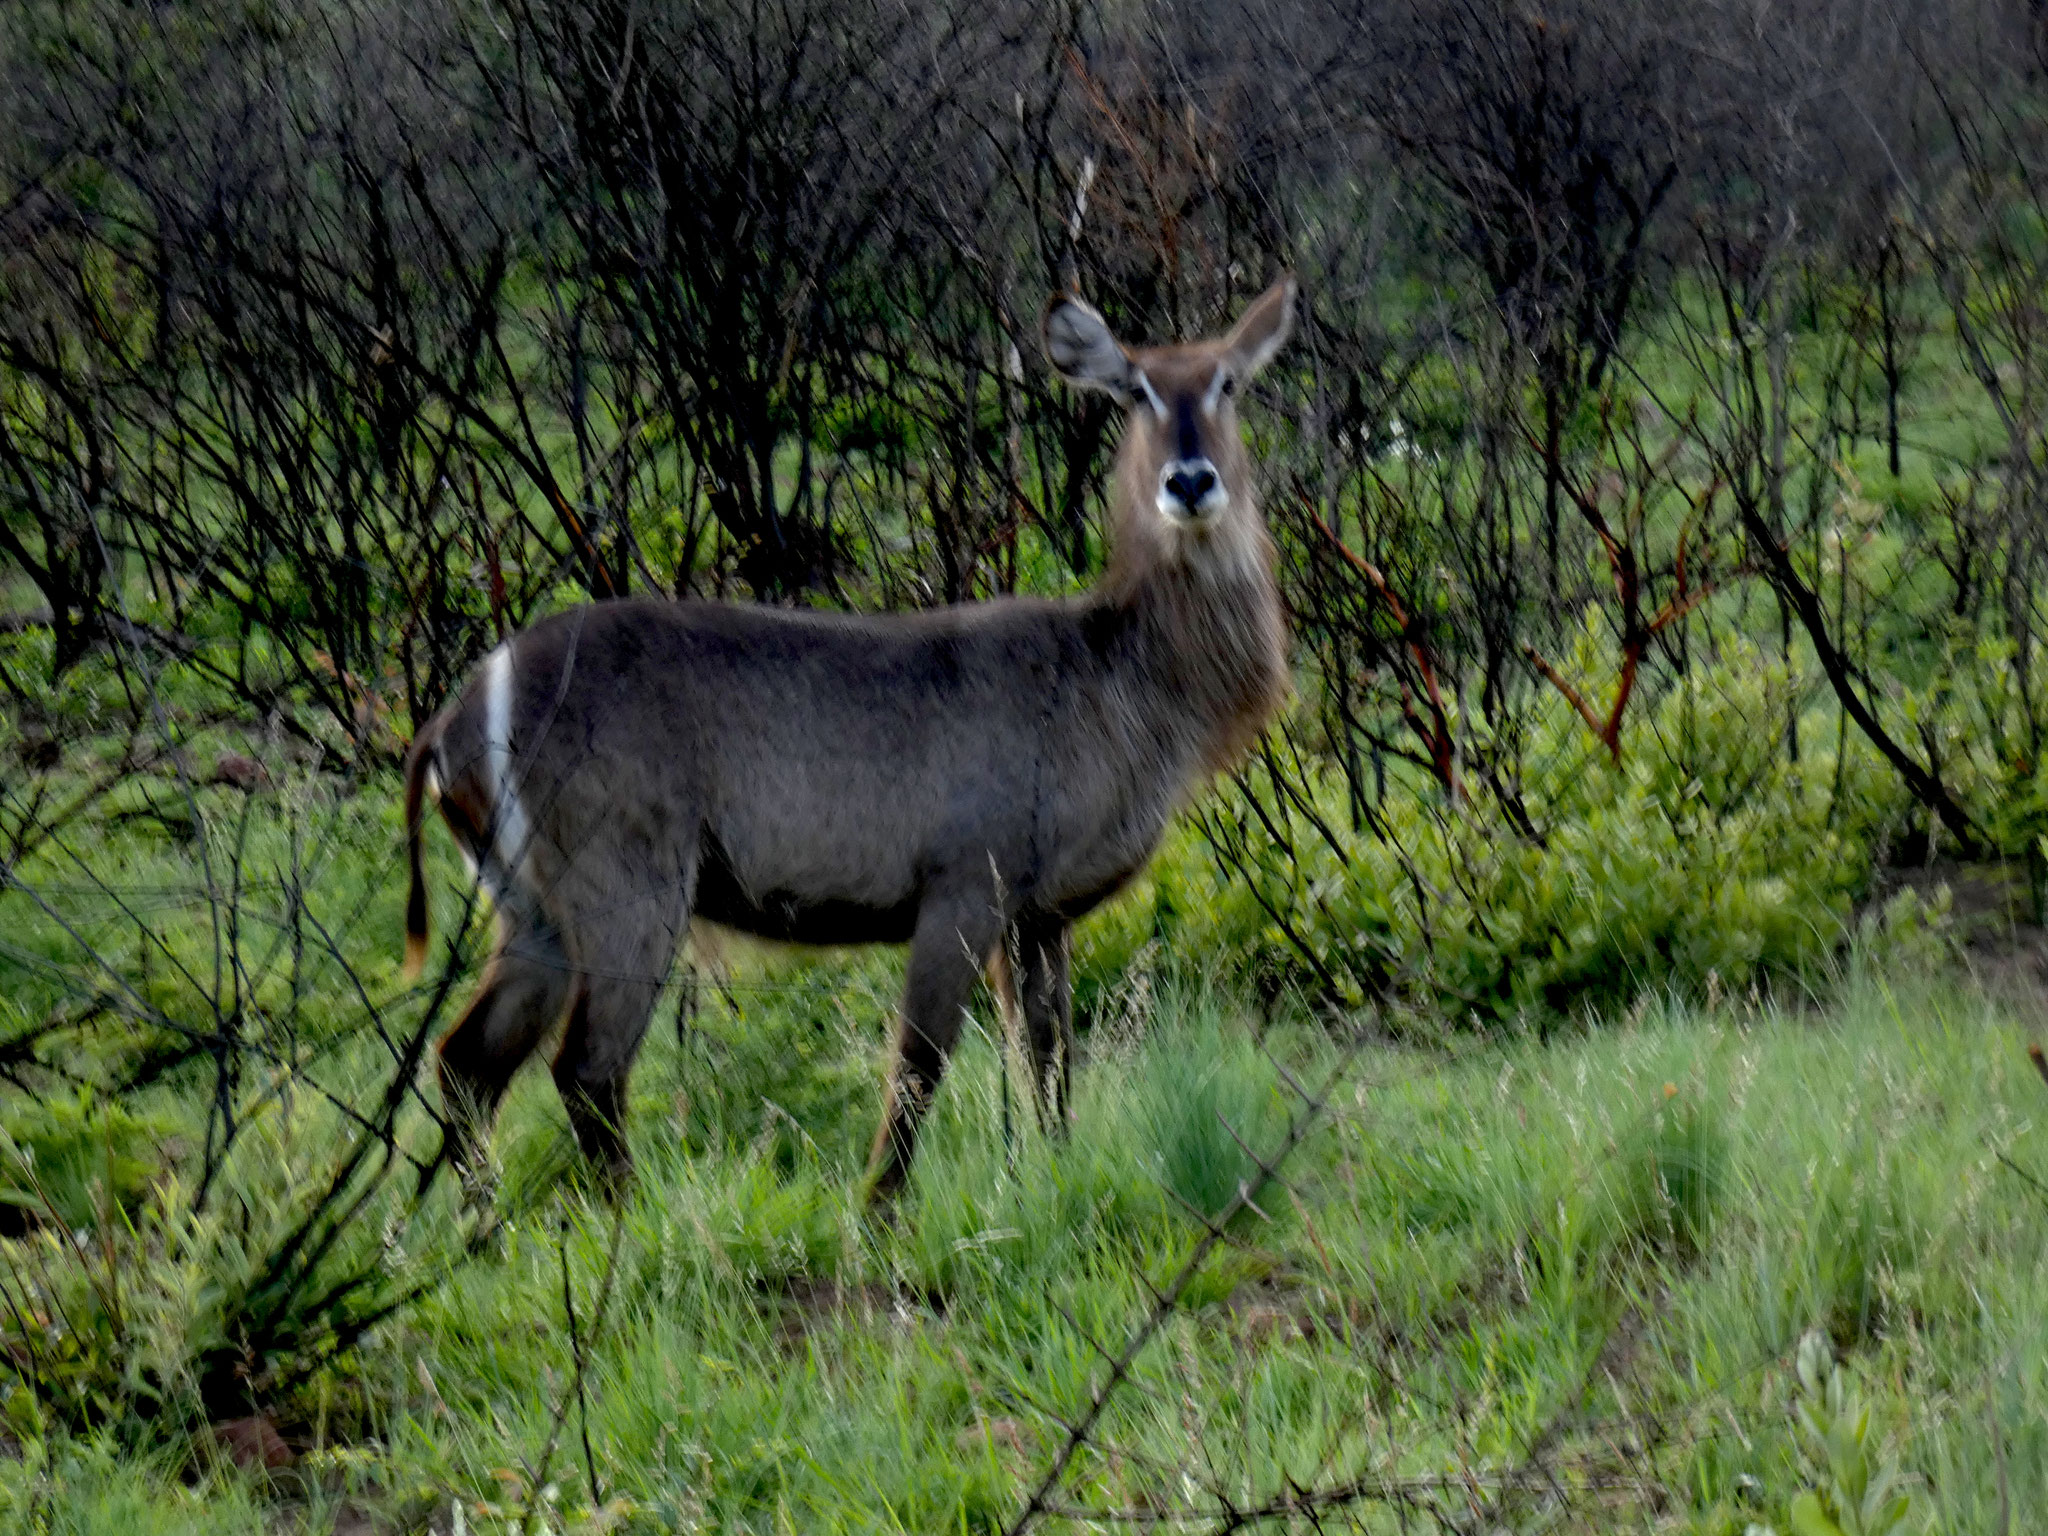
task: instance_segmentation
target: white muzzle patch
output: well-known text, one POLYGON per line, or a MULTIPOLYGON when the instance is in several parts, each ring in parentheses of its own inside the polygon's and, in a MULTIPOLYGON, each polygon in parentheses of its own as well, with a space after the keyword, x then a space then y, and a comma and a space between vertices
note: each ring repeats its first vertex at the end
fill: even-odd
POLYGON ((1219 515, 1228 504, 1229 497, 1213 462, 1206 458, 1170 460, 1161 469, 1155 504, 1162 515, 1173 521, 1183 523, 1206 521, 1219 515))

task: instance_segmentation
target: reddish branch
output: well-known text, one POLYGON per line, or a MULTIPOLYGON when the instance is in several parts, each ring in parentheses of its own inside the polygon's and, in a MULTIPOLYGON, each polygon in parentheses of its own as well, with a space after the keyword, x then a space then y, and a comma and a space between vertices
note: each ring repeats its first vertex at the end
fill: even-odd
POLYGON ((1604 741, 1606 737, 1606 726, 1579 691, 1537 651, 1534 646, 1524 642, 1522 647, 1526 656, 1539 673, 1554 686, 1576 710, 1593 733, 1604 741))
POLYGON ((1168 116, 1136 130, 1111 99, 1100 76, 1090 71, 1079 48, 1067 48, 1068 63, 1096 115, 1116 137, 1137 174, 1152 208, 1151 215, 1132 218, 1126 209, 1125 223, 1141 237, 1157 231, 1156 249, 1170 269, 1179 263, 1183 217, 1191 199, 1185 190, 1173 196, 1167 179, 1175 168, 1166 162, 1174 147, 1168 140, 1183 136, 1185 157, 1179 169, 1202 180, 1205 156, 1193 132, 1195 119, 1190 115, 1182 124, 1168 116), (1148 145, 1157 150, 1148 154, 1148 145))
POLYGON ((1429 704, 1430 718, 1426 724, 1415 711, 1412 694, 1404 682, 1402 704, 1403 716, 1428 749, 1434 773, 1454 802, 1462 802, 1465 797, 1456 770, 1450 724, 1434 669, 1418 628, 1377 567, 1350 549, 1332 527, 1304 498, 1304 510, 1339 554, 1365 578, 1387 608, 1414 663, 1429 704))
MULTIPOLYGON (((1711 579, 1691 587, 1687 570, 1685 532, 1681 531, 1674 564, 1675 589, 1670 599, 1645 621, 1641 609, 1641 577, 1632 542, 1615 536, 1595 496, 1567 479, 1559 482, 1604 548, 1621 609, 1621 661, 1611 705, 1603 721, 1581 693, 1526 641, 1522 648, 1531 663, 1572 705, 1618 766, 1621 760, 1621 729, 1643 658, 1656 635, 1685 616, 1716 590, 1711 579)), ((1674 443, 1658 461, 1638 492, 1629 525, 1641 525, 1650 481, 1669 462, 1678 445, 1674 443)), ((1692 515, 1702 516, 1722 488, 1717 477, 1692 504, 1692 515)))

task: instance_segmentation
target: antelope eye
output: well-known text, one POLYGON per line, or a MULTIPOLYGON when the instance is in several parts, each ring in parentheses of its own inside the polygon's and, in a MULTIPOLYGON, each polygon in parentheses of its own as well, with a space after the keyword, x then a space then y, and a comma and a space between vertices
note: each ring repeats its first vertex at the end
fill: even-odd
POLYGON ((1227 397, 1235 395, 1236 389, 1236 381, 1234 377, 1226 375, 1222 382, 1221 389, 1222 394, 1227 397))

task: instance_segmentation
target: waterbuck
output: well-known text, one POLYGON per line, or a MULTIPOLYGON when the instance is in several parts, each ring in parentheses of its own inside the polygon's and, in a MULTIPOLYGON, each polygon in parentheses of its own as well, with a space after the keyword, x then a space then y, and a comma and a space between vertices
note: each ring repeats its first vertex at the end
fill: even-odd
POLYGON ((466 1160, 518 1065, 566 1018, 553 1072, 583 1151, 615 1177, 628 1169, 622 1126, 628 1071, 673 958, 693 917, 784 942, 910 944, 894 1064, 870 1164, 871 1198, 887 1198, 906 1178, 918 1130, 985 966, 1010 1017, 1021 1013, 1039 1111, 1064 1124, 1071 1048, 1069 925, 1125 885, 1145 864, 1177 807, 1253 743, 1287 689, 1283 616, 1233 396, 1286 339, 1295 287, 1284 279, 1255 301, 1225 337, 1190 345, 1127 349, 1078 298, 1055 298, 1041 327, 1049 360, 1069 382, 1115 395, 1128 416, 1115 476, 1111 561, 1093 591, 1070 599, 1003 598, 918 614, 868 617, 699 602, 624 600, 565 611, 504 642, 413 742, 404 791, 409 843, 408 966, 424 961, 428 923, 420 860, 420 800, 430 793, 494 905, 499 937, 476 999, 439 1047, 450 1154, 466 1160))

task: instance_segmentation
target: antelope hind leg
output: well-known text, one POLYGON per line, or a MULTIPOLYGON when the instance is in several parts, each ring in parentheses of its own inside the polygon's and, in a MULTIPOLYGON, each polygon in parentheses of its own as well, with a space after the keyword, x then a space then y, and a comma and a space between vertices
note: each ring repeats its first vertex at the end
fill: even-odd
POLYGON ((614 1192, 631 1178, 631 1158, 624 1131, 630 1068, 645 1030, 661 983, 593 981, 576 1000, 553 1070, 554 1079, 582 1152, 614 1192))
POLYGON ((625 1134, 628 1083, 632 1065, 678 948, 686 918, 679 898, 643 898, 618 908, 610 918, 606 938, 594 945, 584 987, 573 1008, 552 1072, 581 1149, 615 1193, 630 1178, 631 1160, 625 1134))
POLYGON ((453 1162, 460 1177, 475 1179, 480 1146, 511 1077, 561 1016, 573 978, 559 943, 548 930, 537 926, 511 931, 501 942, 476 998, 440 1044, 438 1065, 446 1126, 441 1154, 421 1175, 423 1193, 442 1162, 453 1162))

